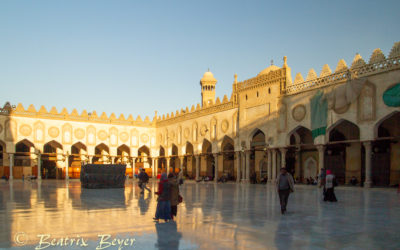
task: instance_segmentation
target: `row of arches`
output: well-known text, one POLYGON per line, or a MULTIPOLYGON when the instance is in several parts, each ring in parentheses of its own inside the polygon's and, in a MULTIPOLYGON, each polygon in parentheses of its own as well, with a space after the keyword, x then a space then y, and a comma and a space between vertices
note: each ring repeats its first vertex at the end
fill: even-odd
MULTIPOLYGON (((66 174, 66 164, 68 164, 68 174, 69 178, 80 178, 81 163, 103 164, 107 164, 111 163, 116 164, 128 164, 127 172, 132 178, 134 169, 138 169, 142 167, 147 167, 151 166, 150 149, 146 146, 139 147, 137 155, 133 160, 130 153, 130 148, 124 144, 118 147, 116 156, 111 156, 109 147, 103 143, 97 145, 94 149, 94 155, 89 155, 85 144, 78 142, 74 144, 68 149, 58 142, 53 140, 43 145, 43 150, 40 150, 40 159, 38 159, 37 149, 31 141, 24 139, 15 144, 15 152, 13 155, 13 176, 16 178, 29 175, 38 175, 38 161, 40 161, 42 178, 65 178, 66 174), (66 151, 70 151, 67 156, 66 151)), ((1 168, 0 175, 10 176, 9 167, 5 167, 6 155, 6 144, 0 141, 1 168)))
MULTIPOLYGON (((68 161, 63 160, 63 152, 69 151, 56 141, 47 142, 43 147, 42 162, 43 170, 41 174, 50 178, 63 178, 66 174, 62 168, 57 168, 64 161, 69 163, 69 177, 74 178, 79 177, 80 167, 81 162, 100 163, 122 163, 130 165, 128 175, 133 175, 134 169, 145 167, 152 176, 152 169, 156 174, 165 171, 177 172, 180 168, 188 178, 195 178, 201 176, 208 176, 211 180, 217 176, 225 176, 230 180, 236 180, 254 178, 260 180, 265 177, 273 180, 274 174, 278 172, 279 167, 284 166, 293 174, 298 181, 303 182, 310 177, 315 177, 318 173, 321 165, 333 171, 340 183, 347 184, 354 175, 361 183, 365 183, 368 170, 368 161, 371 161, 371 181, 373 185, 380 186, 392 185, 397 180, 400 170, 395 158, 400 152, 399 138, 400 134, 400 112, 396 111, 382 119, 375 127, 376 139, 366 142, 360 142, 360 128, 355 124, 346 120, 340 120, 327 130, 327 143, 323 145, 315 145, 310 129, 299 125, 287 135, 288 139, 285 147, 271 149, 266 139, 266 134, 260 129, 256 129, 250 134, 249 143, 241 146, 237 145, 232 138, 225 136, 222 141, 219 149, 214 149, 215 145, 205 138, 197 151, 192 143, 187 142, 180 153, 177 146, 173 143, 167 154, 165 147, 160 146, 158 156, 152 156, 148 147, 144 146, 138 149, 137 156, 132 157, 130 148, 126 145, 120 145, 117 149, 117 155, 110 155, 110 148, 103 143, 95 146, 94 155, 88 156, 86 145, 80 142, 71 145, 68 161), (275 167, 272 166, 271 161, 276 161, 275 167), (274 149, 275 155, 269 153, 274 149)), ((38 161, 35 157, 35 144, 25 139, 15 144, 15 166, 31 166, 33 170, 38 161)), ((5 156, 5 144, 0 142, 1 161, 4 167, 5 156)))
MULTIPOLYGON (((396 160, 396 155, 400 154, 400 146, 398 141, 400 134, 400 112, 394 112, 377 123, 375 131, 376 136, 373 141, 360 142, 360 128, 355 124, 346 120, 341 120, 328 129, 327 133, 328 143, 319 150, 323 150, 323 160, 324 168, 332 170, 340 184, 348 184, 353 177, 357 179, 359 184, 363 184, 366 180, 366 160, 371 160, 371 184, 375 186, 386 186, 395 185, 398 177, 399 165, 396 160)), ((289 146, 286 155, 286 166, 296 177, 299 181, 303 182, 310 177, 315 177, 318 173, 317 163, 319 157, 318 148, 314 145, 311 130, 300 125, 289 134, 289 146)))

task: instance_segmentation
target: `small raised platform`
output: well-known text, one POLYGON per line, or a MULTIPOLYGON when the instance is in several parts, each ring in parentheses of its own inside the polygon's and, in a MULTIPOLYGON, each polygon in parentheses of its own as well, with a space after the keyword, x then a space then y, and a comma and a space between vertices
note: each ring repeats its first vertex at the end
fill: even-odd
POLYGON ((105 188, 125 188, 125 183, 126 165, 116 164, 86 164, 81 167, 80 179, 82 188, 96 189, 105 188))

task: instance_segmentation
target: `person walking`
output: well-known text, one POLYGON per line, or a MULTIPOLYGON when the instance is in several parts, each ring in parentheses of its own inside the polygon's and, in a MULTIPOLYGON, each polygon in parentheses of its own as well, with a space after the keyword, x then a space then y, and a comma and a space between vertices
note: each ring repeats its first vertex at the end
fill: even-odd
POLYGON ((337 186, 337 182, 335 176, 336 175, 333 175, 331 170, 326 170, 325 184, 324 189, 324 201, 335 202, 337 202, 337 199, 334 192, 334 187, 337 186))
POLYGON ((158 191, 154 194, 158 195, 156 213, 154 218, 153 218, 157 223, 160 219, 164 219, 166 223, 167 221, 171 220, 171 205, 170 201, 171 197, 171 186, 168 180, 167 175, 166 173, 162 173, 158 187, 158 191))
POLYGON ((141 190, 141 194, 145 193, 144 192, 144 189, 148 190, 150 193, 150 189, 145 185, 148 183, 149 179, 149 177, 145 171, 145 169, 141 168, 140 170, 140 174, 138 176, 139 182, 138 184, 141 190))
POLYGON ((170 183, 171 187, 171 197, 170 201, 171 207, 171 218, 173 221, 175 216, 176 218, 177 214, 177 207, 179 203, 179 186, 178 179, 173 175, 175 174, 170 173, 168 176, 168 182, 170 183))
POLYGON ((277 179, 277 188, 279 196, 281 208, 281 212, 283 215, 286 211, 286 209, 288 201, 289 194, 294 191, 294 182, 293 178, 291 174, 287 172, 286 168, 281 168, 280 170, 280 174, 277 179))

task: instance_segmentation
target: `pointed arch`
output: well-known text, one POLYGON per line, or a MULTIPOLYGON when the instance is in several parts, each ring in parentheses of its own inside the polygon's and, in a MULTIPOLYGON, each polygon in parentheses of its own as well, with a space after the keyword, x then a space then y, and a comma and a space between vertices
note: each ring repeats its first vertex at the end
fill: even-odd
POLYGON ((27 139, 24 139, 22 140, 17 143, 16 144, 15 148, 15 152, 30 152, 29 148, 35 148, 34 143, 33 143, 27 139), (28 151, 26 151, 27 149, 28 147, 28 151))
POLYGON ((337 141, 354 140, 358 140, 360 137, 360 131, 359 127, 355 124, 349 121, 344 119, 340 119, 329 127, 327 131, 329 141, 337 141))
POLYGON ((225 151, 226 146, 227 147, 231 147, 230 148, 234 149, 234 140, 230 137, 226 135, 223 138, 223 139, 221 143, 221 151, 225 151))
POLYGON ((211 153, 212 151, 212 145, 210 141, 206 139, 203 139, 202 146, 202 153, 211 153))
POLYGON ((61 149, 62 151, 63 147, 62 144, 54 140, 50 141, 44 144, 44 152, 46 151, 45 148, 46 147, 51 147, 55 149, 61 149))
POLYGON ((80 150, 88 151, 87 150, 87 148, 85 144, 80 141, 79 141, 75 143, 71 146, 71 153, 74 154, 74 152, 79 152, 76 154, 79 154, 80 150))
POLYGON ((374 128, 374 136, 375 138, 384 137, 389 137, 400 136, 400 111, 394 111, 380 119, 375 125, 374 128))
POLYGON ((188 141, 186 142, 185 153, 187 155, 193 155, 194 153, 194 149, 193 144, 188 141))
POLYGON ((299 125, 290 132, 288 133, 287 138, 287 145, 310 144, 314 144, 313 143, 312 133, 311 130, 303 126, 299 125))

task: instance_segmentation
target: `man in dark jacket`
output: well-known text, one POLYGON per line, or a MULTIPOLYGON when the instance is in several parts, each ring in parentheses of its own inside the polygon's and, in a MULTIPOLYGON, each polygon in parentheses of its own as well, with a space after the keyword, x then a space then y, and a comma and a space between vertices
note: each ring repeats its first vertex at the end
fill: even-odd
POLYGON ((140 174, 138 175, 139 183, 140 184, 138 184, 142 191, 141 192, 142 195, 144 193, 144 189, 147 189, 150 193, 150 189, 145 185, 148 183, 149 179, 149 177, 145 171, 146 170, 142 168, 140 171, 140 174))
POLYGON ((294 182, 293 178, 290 173, 289 174, 285 168, 281 168, 280 173, 280 174, 277 179, 277 188, 280 200, 281 210, 282 215, 286 212, 286 208, 288 200, 289 194, 294 191, 294 182))

